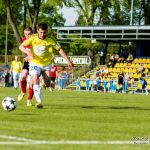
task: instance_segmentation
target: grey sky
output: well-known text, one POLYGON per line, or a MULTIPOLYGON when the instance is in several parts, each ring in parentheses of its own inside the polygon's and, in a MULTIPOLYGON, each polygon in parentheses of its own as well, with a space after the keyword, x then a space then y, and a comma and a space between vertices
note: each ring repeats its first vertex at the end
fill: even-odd
POLYGON ((74 26, 75 24, 75 22, 77 18, 77 12, 74 12, 76 11, 72 8, 65 7, 60 11, 63 13, 64 17, 66 20, 65 26, 74 26))

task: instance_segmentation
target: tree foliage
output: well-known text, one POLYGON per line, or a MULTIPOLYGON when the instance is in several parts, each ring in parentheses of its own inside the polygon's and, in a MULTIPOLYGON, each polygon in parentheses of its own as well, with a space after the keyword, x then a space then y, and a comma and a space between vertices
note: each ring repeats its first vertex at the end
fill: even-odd
MULTIPOLYGON (((77 16, 77 20, 75 25, 80 26, 89 26, 112 25, 129 25, 131 21, 131 0, 0 0, 0 35, 1 33, 0 40, 1 40, 0 45, 1 49, 0 54, 4 54, 6 32, 6 21, 7 15, 9 20, 8 29, 8 52, 11 54, 14 50, 18 48, 18 42, 21 43, 21 37, 23 34, 23 30, 25 26, 31 26, 36 33, 36 27, 39 22, 48 22, 49 27, 56 26, 64 26, 65 20, 60 12, 60 10, 64 5, 68 7, 74 8, 78 14, 77 16)), ((76 55, 85 55, 90 51, 94 55, 101 49, 102 43, 98 42, 93 45, 90 40, 86 41, 76 41, 76 40, 69 43, 62 43, 62 46, 66 49, 66 51, 76 55)), ((149 13, 150 15, 150 2, 146 0, 138 1, 134 0, 133 11, 133 25, 139 25, 143 24, 150 25, 149 13)))
POLYGON ((7 27, 9 31, 8 38, 8 50, 9 54, 14 52, 17 47, 18 47, 18 43, 20 43, 22 42, 21 37, 23 35, 23 31, 24 27, 29 26, 31 26, 34 32, 36 32, 36 27, 39 22, 47 22, 50 27, 54 25, 56 26, 58 25, 63 26, 65 21, 63 17, 62 19, 62 14, 59 14, 58 12, 58 8, 62 7, 62 2, 63 1, 59 0, 61 5, 59 6, 56 5, 56 2, 58 2, 58 0, 54 1, 50 1, 53 2, 42 0, 0 0, 0 20, 1 24, 0 25, 1 39, 2 41, 0 45, 0 48, 3 49, 0 53, 3 54, 4 54, 5 41, 6 33, 5 35, 6 25, 6 18, 8 18, 8 21, 9 23, 7 27), (11 50, 14 49, 11 53, 10 49, 11 50), (11 39, 10 42, 9 44, 9 39, 11 39))

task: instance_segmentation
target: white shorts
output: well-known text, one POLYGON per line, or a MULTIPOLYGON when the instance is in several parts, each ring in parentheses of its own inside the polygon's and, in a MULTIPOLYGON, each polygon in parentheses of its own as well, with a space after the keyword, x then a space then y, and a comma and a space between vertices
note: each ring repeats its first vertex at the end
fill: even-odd
POLYGON ((15 80, 19 80, 20 76, 20 73, 13 72, 13 79, 15 80))
POLYGON ((32 76, 36 74, 36 75, 40 76, 42 71, 47 71, 45 70, 50 71, 50 65, 47 65, 42 67, 30 62, 29 63, 29 72, 30 76, 32 76))

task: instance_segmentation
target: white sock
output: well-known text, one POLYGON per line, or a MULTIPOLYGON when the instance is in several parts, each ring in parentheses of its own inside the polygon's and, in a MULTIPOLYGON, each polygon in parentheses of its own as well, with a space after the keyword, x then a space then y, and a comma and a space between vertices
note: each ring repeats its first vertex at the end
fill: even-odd
POLYGON ((148 95, 148 91, 149 90, 145 89, 146 95, 148 95))
POLYGON ((14 80, 14 87, 17 88, 18 88, 18 81, 16 80, 14 80))
POLYGON ((40 103, 42 102, 41 97, 41 89, 40 85, 36 85, 38 84, 34 85, 33 84, 34 95, 37 102, 40 103))

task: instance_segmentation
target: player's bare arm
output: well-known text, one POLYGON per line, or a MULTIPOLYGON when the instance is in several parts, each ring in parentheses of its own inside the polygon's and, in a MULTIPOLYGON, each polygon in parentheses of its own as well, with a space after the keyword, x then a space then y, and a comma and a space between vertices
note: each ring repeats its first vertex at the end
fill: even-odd
POLYGON ((65 52, 64 52, 62 48, 60 48, 59 53, 67 62, 68 63, 68 67, 73 67, 73 64, 71 60, 70 62, 70 60, 67 56, 65 52))
POLYGON ((24 47, 23 42, 19 47, 19 48, 23 53, 27 54, 26 61, 28 58, 28 60, 33 58, 33 56, 31 52, 27 50, 25 46, 24 47))

